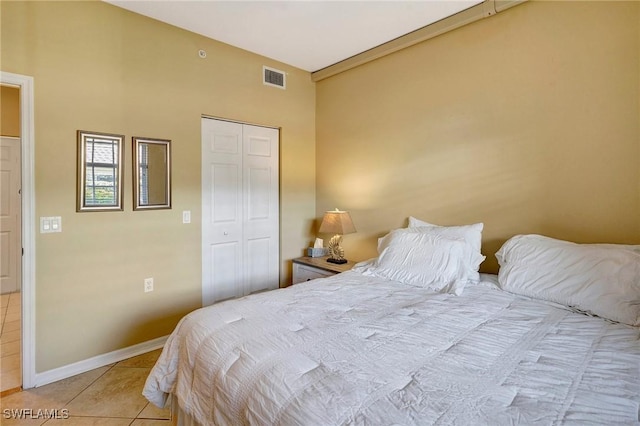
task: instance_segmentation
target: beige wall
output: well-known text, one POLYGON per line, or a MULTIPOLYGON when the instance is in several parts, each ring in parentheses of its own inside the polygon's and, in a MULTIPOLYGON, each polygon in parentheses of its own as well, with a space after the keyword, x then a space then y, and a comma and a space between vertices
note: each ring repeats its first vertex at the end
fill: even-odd
POLYGON ((15 87, 7 86, 0 86, 0 135, 5 136, 20 137, 20 89, 15 87))
POLYGON ((168 334, 183 315, 201 304, 200 215, 200 114, 281 127, 282 283, 289 282, 290 259, 299 255, 308 243, 315 206, 315 88, 308 73, 126 11, 103 2, 1 2, 2 70, 35 77, 35 154, 36 216, 62 216, 62 233, 36 235, 36 370, 41 372, 168 334), (77 129, 126 134, 125 211, 76 213, 76 133, 77 129), (172 210, 132 211, 131 137, 138 135, 172 140, 172 210), (261 74, 263 64, 287 71, 287 91, 262 85, 261 74), (155 292, 143 293, 143 278, 155 277, 155 292), (183 226, 181 211, 191 210, 193 223, 183 226), (207 51, 207 59, 198 58, 199 48, 207 51))
POLYGON ((337 207, 351 211, 358 233, 343 238, 347 257, 358 261, 375 255, 375 239, 392 228, 404 226, 409 215, 443 225, 484 222, 483 251, 488 257, 482 270, 496 271, 495 251, 508 237, 520 233, 538 233, 583 242, 599 241, 640 243, 640 2, 536 2, 532 1, 326 80, 317 83, 317 218, 321 218, 323 211, 337 207))

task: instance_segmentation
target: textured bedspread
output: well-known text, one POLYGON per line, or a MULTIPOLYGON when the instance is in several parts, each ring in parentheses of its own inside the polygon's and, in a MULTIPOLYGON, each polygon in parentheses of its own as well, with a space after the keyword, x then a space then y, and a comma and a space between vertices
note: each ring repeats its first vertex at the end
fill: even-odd
POLYGON ((463 295, 435 294, 421 289, 350 272, 201 309, 185 316, 170 337, 144 388, 144 395, 157 405, 162 405, 168 392, 176 394, 181 408, 204 425, 316 425, 361 424, 365 425, 420 424, 502 425, 507 424, 640 424, 640 329, 612 323, 482 286, 468 286, 463 295))

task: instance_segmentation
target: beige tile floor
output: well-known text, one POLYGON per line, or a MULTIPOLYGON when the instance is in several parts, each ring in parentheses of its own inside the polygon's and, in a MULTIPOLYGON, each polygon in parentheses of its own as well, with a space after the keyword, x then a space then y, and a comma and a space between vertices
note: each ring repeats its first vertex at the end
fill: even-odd
POLYGON ((11 394, 0 399, 0 422, 3 426, 24 425, 104 426, 167 426, 171 424, 169 409, 158 409, 147 401, 141 394, 146 378, 159 355, 161 350, 157 350, 107 366, 95 369, 79 375, 37 388, 11 394), (6 418, 20 409, 32 411, 27 419, 6 418), (57 418, 36 418, 38 410, 59 414, 57 418))
POLYGON ((0 295, 0 393, 4 394, 13 390, 19 390, 21 383, 21 292, 0 295))

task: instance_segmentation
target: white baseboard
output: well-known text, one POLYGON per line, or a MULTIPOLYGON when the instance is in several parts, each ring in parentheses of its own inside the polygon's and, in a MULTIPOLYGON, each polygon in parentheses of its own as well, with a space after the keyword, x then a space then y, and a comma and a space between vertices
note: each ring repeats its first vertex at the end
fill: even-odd
POLYGON ((34 387, 38 387, 83 373, 93 369, 101 367, 152 351, 163 347, 168 337, 168 335, 155 339, 97 356, 60 367, 43 372, 35 374, 35 383, 34 387))

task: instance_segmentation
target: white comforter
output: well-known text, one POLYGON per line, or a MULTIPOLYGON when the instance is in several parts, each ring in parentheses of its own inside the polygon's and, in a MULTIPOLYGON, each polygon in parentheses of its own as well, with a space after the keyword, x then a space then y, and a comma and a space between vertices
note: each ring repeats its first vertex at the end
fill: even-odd
POLYGON ((154 404, 162 406, 168 393, 175 393, 182 409, 203 425, 317 425, 360 424, 364 425, 423 424, 501 425, 506 424, 640 424, 640 329, 591 317, 482 286, 467 286, 463 295, 434 294, 422 289, 351 272, 200 309, 186 316, 171 335, 142 392, 154 404))

